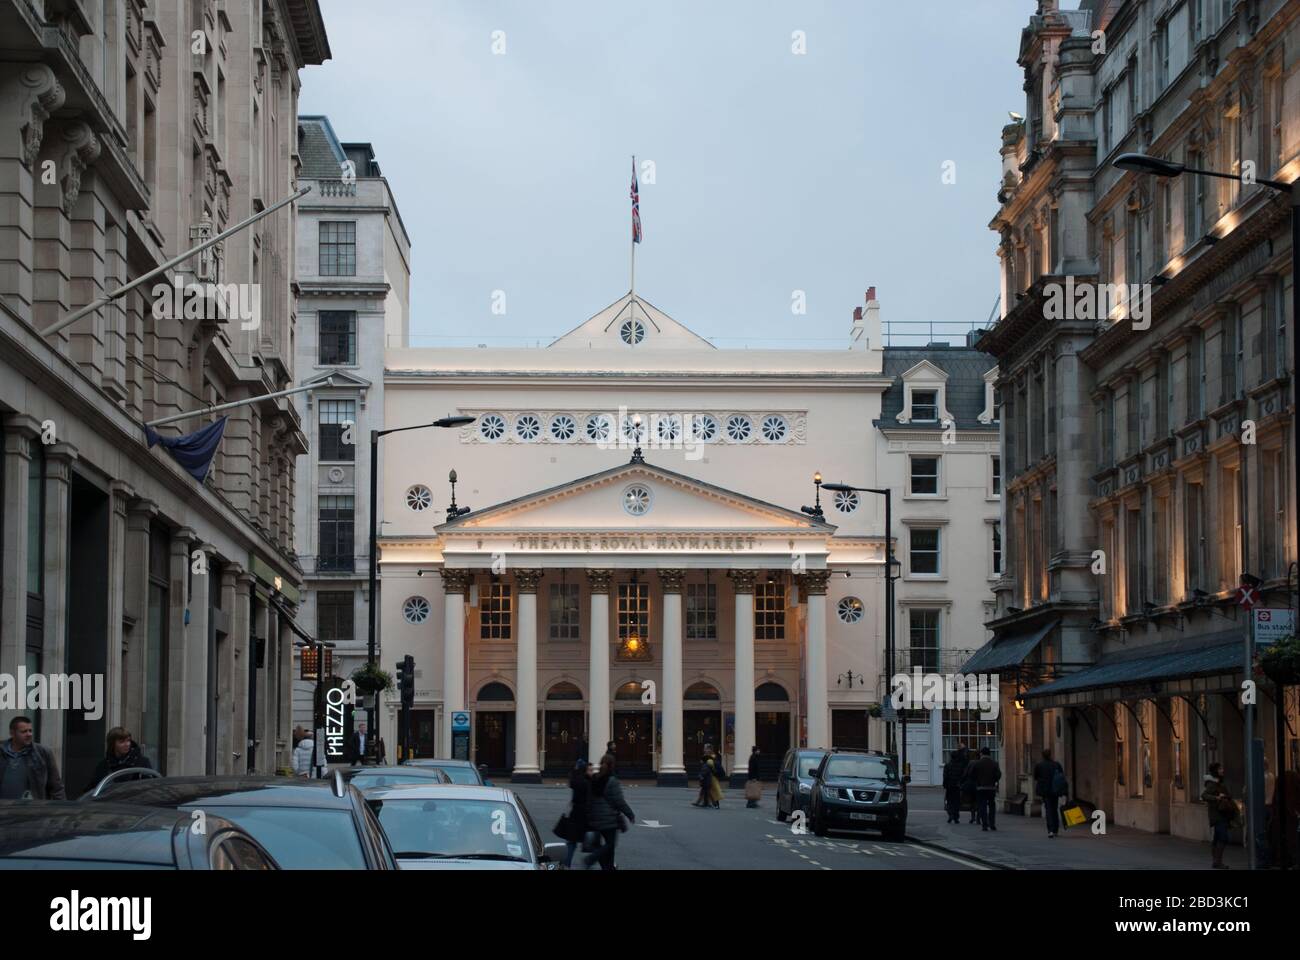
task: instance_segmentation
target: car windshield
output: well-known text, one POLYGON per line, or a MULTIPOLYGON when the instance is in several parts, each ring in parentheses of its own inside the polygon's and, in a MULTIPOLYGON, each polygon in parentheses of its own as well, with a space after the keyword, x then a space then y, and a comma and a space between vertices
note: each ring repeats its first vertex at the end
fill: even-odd
POLYGON ((480 782, 476 772, 473 768, 460 766, 448 766, 441 769, 447 774, 453 784, 461 784, 478 785, 480 782))
POLYGON ((389 786, 416 783, 441 783, 442 779, 437 768, 427 768, 414 773, 357 773, 348 781, 362 791, 373 787, 389 786))
POLYGON ((342 810, 266 807, 243 807, 223 806, 211 810, 246 829, 271 855, 283 869, 366 869, 365 857, 349 810, 342 810))
POLYGON ((877 757, 852 757, 843 756, 830 758, 823 779, 860 779, 883 780, 889 782, 897 782, 896 770, 893 762, 877 757))
POLYGON ((507 802, 464 798, 444 799, 406 799, 400 798, 384 798, 379 818, 397 858, 462 858, 531 861, 526 834, 512 805, 507 802))
POLYGON ((797 760, 797 764, 798 776, 804 778, 812 778, 817 767, 823 758, 825 754, 810 754, 806 755, 800 755, 797 760))

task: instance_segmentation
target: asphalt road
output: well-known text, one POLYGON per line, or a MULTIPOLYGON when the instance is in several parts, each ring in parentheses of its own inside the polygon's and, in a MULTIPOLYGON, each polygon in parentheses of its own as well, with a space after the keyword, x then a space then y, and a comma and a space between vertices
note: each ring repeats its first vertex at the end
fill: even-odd
MULTIPOLYGON (((720 810, 691 807, 696 789, 666 788, 634 782, 624 782, 625 795, 638 820, 627 832, 620 835, 617 851, 618 868, 633 870, 675 869, 808 870, 948 870, 985 868, 976 862, 911 842, 889 842, 874 832, 833 832, 824 838, 795 834, 792 824, 776 821, 774 793, 769 785, 759 808, 747 810, 741 789, 727 791, 720 810)), ((544 842, 560 842, 551 831, 570 800, 567 786, 556 784, 528 785, 510 785, 522 799, 542 833, 544 842)), ((943 816, 941 811, 916 811, 916 816, 943 816)))

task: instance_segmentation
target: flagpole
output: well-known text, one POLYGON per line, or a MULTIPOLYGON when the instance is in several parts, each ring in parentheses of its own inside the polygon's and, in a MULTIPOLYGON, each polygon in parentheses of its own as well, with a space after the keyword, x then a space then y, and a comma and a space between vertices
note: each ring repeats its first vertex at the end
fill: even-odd
MULTIPOLYGON (((635 302, 635 252, 636 246, 635 231, 630 231, 631 251, 630 290, 629 311, 632 311, 632 306, 635 302)), ((634 179, 636 175, 635 162, 635 155, 632 155, 632 162, 634 179)))
POLYGON ((196 410, 160 418, 147 422, 146 426, 153 427, 191 418, 203 416, 211 413, 256 403, 261 401, 334 386, 332 379, 320 383, 297 387, 267 394, 261 394, 244 399, 215 405, 196 410))

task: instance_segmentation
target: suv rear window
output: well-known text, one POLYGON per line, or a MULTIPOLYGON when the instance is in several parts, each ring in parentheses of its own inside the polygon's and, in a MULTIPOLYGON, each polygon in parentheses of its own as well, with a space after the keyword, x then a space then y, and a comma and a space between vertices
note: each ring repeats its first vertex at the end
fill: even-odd
POLYGON ((796 765, 797 767, 797 775, 802 778, 810 778, 814 776, 815 772, 825 755, 823 754, 804 754, 798 756, 796 765))
POLYGON ((225 818, 241 826, 261 844, 283 869, 365 869, 367 865, 350 810, 274 807, 243 807, 224 806, 211 808, 225 818))
POLYGON ((897 782, 897 776, 894 763, 883 758, 866 756, 832 756, 827 762, 823 779, 867 779, 897 782))

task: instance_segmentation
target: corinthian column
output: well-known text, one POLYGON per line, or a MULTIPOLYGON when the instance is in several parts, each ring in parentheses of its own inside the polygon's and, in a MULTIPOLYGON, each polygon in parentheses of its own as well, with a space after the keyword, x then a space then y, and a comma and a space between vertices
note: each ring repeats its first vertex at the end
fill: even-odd
MULTIPOLYGON (((732 570, 727 573, 733 583, 734 597, 734 695, 735 725, 734 756, 730 759, 731 781, 733 785, 743 785, 747 777, 749 755, 755 740, 756 729, 754 706, 754 629, 753 594, 757 570, 732 570)), ((725 743, 725 730, 722 734, 725 743)))
POLYGON ((799 576, 799 585, 807 604, 807 650, 806 661, 807 683, 807 746, 830 748, 828 694, 826 620, 826 594, 830 572, 826 570, 815 570, 799 576))
POLYGON ((538 764, 537 713, 537 587, 544 571, 537 569, 519 569, 514 571, 513 578, 518 600, 516 694, 516 761, 510 781, 524 783, 541 783, 540 768, 538 764))
POLYGON ((685 786, 687 781, 683 760, 683 684, 682 589, 686 571, 681 569, 660 569, 659 574, 663 592, 663 670, 660 708, 662 721, 662 744, 657 781, 660 786, 685 786))
POLYGON ((598 760, 610 738, 609 618, 609 595, 612 578, 612 570, 587 570, 590 587, 590 627, 588 748, 589 760, 598 760))
POLYGON ((471 570, 440 570, 444 591, 444 640, 442 685, 443 703, 443 722, 440 729, 437 757, 452 758, 451 727, 451 712, 464 710, 465 620, 465 598, 472 576, 471 570))

